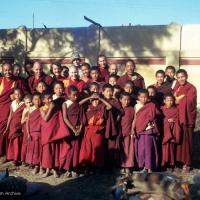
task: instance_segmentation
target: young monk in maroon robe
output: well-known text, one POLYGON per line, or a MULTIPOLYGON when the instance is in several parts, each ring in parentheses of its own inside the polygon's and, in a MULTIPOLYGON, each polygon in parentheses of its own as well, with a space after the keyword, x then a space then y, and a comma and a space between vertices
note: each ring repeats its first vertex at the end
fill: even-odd
POLYGON ((165 69, 165 73, 166 77, 165 82, 169 83, 171 85, 171 89, 175 89, 174 88, 176 84, 176 80, 175 76, 176 74, 176 70, 174 66, 167 66, 165 69))
POLYGON ((100 74, 100 77, 102 81, 105 81, 105 79, 109 74, 108 70, 108 66, 107 62, 106 57, 105 55, 99 55, 98 58, 97 63, 98 61, 98 66, 100 74))
POLYGON ((78 69, 76 67, 72 66, 71 68, 70 66, 69 73, 69 78, 63 81, 65 89, 65 93, 67 96, 68 87, 72 86, 72 85, 76 87, 77 87, 79 92, 82 93, 84 88, 86 87, 86 83, 83 81, 79 79, 78 69))
POLYGON ((14 92, 14 101, 12 101, 10 109, 10 113, 8 119, 7 126, 5 131, 5 135, 7 132, 7 148, 6 159, 14 161, 14 164, 19 164, 20 160, 21 149, 22 137, 22 130, 21 119, 23 110, 25 106, 23 100, 22 95, 22 91, 19 89, 15 89, 14 92))
POLYGON ((80 103, 80 105, 84 104, 90 100, 91 104, 88 107, 86 111, 87 124, 84 131, 84 134, 81 146, 79 161, 81 165, 86 167, 86 173, 88 172, 89 168, 93 167, 97 167, 99 168, 103 167, 104 163, 104 144, 103 142, 104 138, 105 126, 106 110, 110 110, 112 107, 108 102, 101 98, 100 97, 99 95, 94 93, 90 97, 83 99, 80 103))
POLYGON ((90 82, 90 65, 88 63, 84 63, 82 64, 80 70, 81 68, 81 75, 82 73, 81 80, 82 80, 87 84, 91 83, 90 82))
POLYGON ((132 132, 132 126, 134 118, 134 108, 130 105, 131 101, 131 98, 129 93, 123 92, 122 94, 121 92, 120 100, 124 113, 123 113, 120 125, 121 125, 122 140, 121 159, 121 168, 122 166, 125 170, 125 174, 129 174, 131 169, 135 166, 134 157, 134 136, 132 132))
POLYGON ((41 99, 40 94, 36 93, 34 95, 33 93, 33 98, 32 100, 33 106, 30 107, 29 113, 27 121, 27 126, 28 140, 26 157, 25 162, 26 163, 34 166, 32 173, 35 174, 39 172, 39 168, 41 151, 41 117, 40 113, 41 99))
POLYGON ((187 81, 188 76, 187 72, 183 69, 181 69, 177 71, 176 75, 177 79, 177 83, 174 89, 174 95, 176 99, 176 103, 178 108, 179 118, 181 126, 181 138, 180 143, 177 147, 177 161, 181 162, 183 165, 183 171, 186 172, 190 170, 190 167, 192 163, 192 138, 193 132, 195 125, 197 109, 196 107, 197 105, 197 93, 196 89, 192 84, 187 81))
POLYGON ((144 79, 141 75, 136 72, 135 71, 135 67, 136 67, 134 62, 131 60, 127 60, 125 64, 125 74, 118 79, 118 83, 122 89, 123 88, 124 88, 125 83, 130 80, 131 81, 135 84, 133 85, 139 89, 143 89, 145 88, 145 84, 144 79))
POLYGON ((113 75, 109 75, 107 83, 108 83, 113 86, 117 85, 117 81, 118 79, 117 75, 111 74, 113 75))
POLYGON ((45 82, 48 87, 52 87, 51 86, 53 82, 53 81, 52 77, 51 77, 47 75, 43 72, 43 67, 39 62, 35 62, 33 65, 33 70, 32 68, 33 74, 33 75, 28 78, 28 85, 29 89, 32 94, 35 92, 36 87, 38 83, 38 82, 42 81, 45 82))
POLYGON ((24 97, 24 101, 25 107, 23 111, 21 120, 23 136, 22 142, 21 153, 21 160, 23 165, 26 166, 25 160, 27 151, 28 137, 28 135, 26 125, 27 121, 30 108, 32 105, 32 97, 31 95, 27 95, 24 97))
POLYGON ((14 89, 16 88, 20 88, 24 92, 23 87, 24 89, 23 83, 16 80, 14 76, 12 74, 13 70, 12 66, 8 63, 4 63, 2 67, 2 77, 0 77, 0 156, 2 156, 5 152, 5 138, 3 135, 4 131, 5 131, 9 114, 10 107, 11 103, 11 99, 10 97, 13 92, 14 89))
POLYGON ((35 89, 37 93, 40 93, 41 95, 47 92, 48 88, 45 82, 41 81, 40 80, 37 84, 35 89))
POLYGON ((156 169, 158 165, 158 154, 156 142, 156 136, 157 138, 160 134, 157 127, 158 127, 157 120, 159 114, 160 114, 155 104, 151 102, 149 102, 148 95, 148 91, 144 89, 141 89, 138 93, 138 101, 134 108, 135 113, 135 117, 133 125, 133 134, 136 134, 135 146, 136 156, 137 161, 139 167, 146 171, 151 172, 151 171, 156 169))
POLYGON ((163 98, 165 94, 172 92, 171 88, 171 84, 170 84, 167 82, 165 82, 165 72, 162 70, 158 70, 155 75, 156 77, 156 81, 157 81, 153 86, 156 88, 157 92, 156 97, 157 101, 160 106, 163 105, 163 98))
POLYGON ((125 84, 124 88, 123 88, 125 92, 129 93, 131 98, 131 105, 134 106, 136 102, 137 96, 136 97, 137 91, 137 89, 134 85, 132 81, 127 81, 125 84))
POLYGON ((90 75, 91 79, 90 82, 95 82, 99 85, 100 91, 101 93, 102 91, 103 86, 105 83, 103 80, 102 78, 101 80, 99 68, 95 66, 93 66, 90 71, 90 75))
POLYGON ((44 104, 45 105, 40 108, 41 118, 42 118, 41 123, 41 161, 40 166, 46 170, 44 177, 46 177, 50 175, 50 170, 52 170, 54 177, 58 177, 58 175, 55 169, 55 157, 56 157, 55 153, 55 148, 54 137, 57 133, 59 125, 58 124, 59 117, 59 113, 55 111, 55 105, 52 101, 52 95, 48 93, 44 94, 42 98, 44 104))
POLYGON ((62 81, 67 78, 65 78, 65 77, 61 75, 62 69, 62 68, 61 64, 57 62, 54 62, 51 64, 50 71, 52 75, 53 80, 54 82, 57 81, 62 81))
POLYGON ((173 95, 171 94, 166 94, 164 97, 164 106, 160 109, 162 109, 163 117, 163 131, 162 150, 162 166, 166 167, 170 167, 173 170, 174 167, 176 162, 176 146, 179 142, 180 140, 180 126, 178 114, 178 110, 175 106, 175 99, 173 95))
POLYGON ((156 97, 157 97, 157 90, 155 86, 151 85, 147 87, 148 94, 149 96, 149 100, 159 106, 158 101, 156 97))
MULTIPOLYGON (((80 149, 81 135, 80 136, 83 127, 84 119, 84 114, 82 109, 78 102, 77 103, 79 93, 77 88, 73 85, 68 88, 68 97, 67 101, 64 102, 62 107, 64 124, 65 122, 66 126, 66 130, 62 130, 69 133, 68 136, 66 136, 65 140, 66 144, 66 148, 62 150, 62 155, 64 150, 65 159, 60 167, 66 170, 66 174, 64 174, 68 177, 73 176, 73 177, 77 176, 77 169, 79 162, 79 153, 80 149)), ((64 157, 63 155, 60 156, 64 157)), ((63 160, 63 158, 60 159, 63 160)))
POLYGON ((119 165, 120 147, 119 143, 120 135, 120 128, 119 123, 120 125, 120 119, 123 111, 120 104, 118 100, 113 98, 113 89, 111 85, 107 83, 103 87, 103 94, 104 98, 112 107, 112 108, 107 114, 105 134, 105 161, 106 159, 108 165, 111 167, 119 165))

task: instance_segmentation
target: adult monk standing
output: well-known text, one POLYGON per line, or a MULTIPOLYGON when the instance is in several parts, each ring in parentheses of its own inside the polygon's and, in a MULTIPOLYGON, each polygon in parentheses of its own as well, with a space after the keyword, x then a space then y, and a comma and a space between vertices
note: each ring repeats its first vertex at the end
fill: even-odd
POLYGON ((178 161, 183 164, 183 172, 188 172, 192 163, 192 137, 195 125, 197 110, 196 105, 197 107, 197 92, 195 86, 190 83, 187 81, 188 77, 187 71, 183 69, 179 69, 176 74, 177 79, 177 83, 175 87, 174 88, 174 95, 176 98, 176 103, 178 107, 179 117, 181 128, 181 139, 180 143, 177 147, 177 161, 178 161))
POLYGON ((50 87, 52 85, 53 81, 52 77, 51 77, 47 75, 43 72, 43 67, 40 62, 36 61, 33 65, 33 67, 32 72, 33 70, 33 75, 28 78, 28 85, 29 89, 32 94, 35 92, 35 89, 39 81, 40 82, 42 81, 45 82, 48 87, 50 87))
POLYGON ((105 80, 105 79, 108 75, 109 77, 108 67, 107 60, 105 55, 101 54, 102 55, 99 55, 97 60, 97 64, 99 68, 100 73, 100 77, 104 82, 105 80))
POLYGON ((82 80, 80 80, 79 76, 79 72, 77 68, 75 66, 71 66, 69 70, 69 77, 67 79, 63 80, 64 85, 65 89, 65 94, 67 94, 68 88, 69 86, 73 85, 78 88, 78 91, 81 92, 82 92, 85 87, 87 86, 85 82, 82 80))
POLYGON ((22 82, 18 81, 13 75, 13 70, 12 65, 8 63, 4 63, 2 67, 2 75, 0 78, 0 120, 0 156, 2 156, 5 152, 5 137, 3 137, 3 134, 6 128, 11 102, 11 95, 13 92, 15 88, 19 88, 23 90, 25 88, 22 82))
POLYGON ((130 59, 126 61, 125 66, 125 74, 118 79, 118 83, 122 89, 123 88, 124 88, 126 82, 130 80, 131 80, 138 89, 143 89, 145 88, 145 84, 144 79, 139 73, 135 72, 135 68, 136 68, 135 64, 133 60, 130 59))

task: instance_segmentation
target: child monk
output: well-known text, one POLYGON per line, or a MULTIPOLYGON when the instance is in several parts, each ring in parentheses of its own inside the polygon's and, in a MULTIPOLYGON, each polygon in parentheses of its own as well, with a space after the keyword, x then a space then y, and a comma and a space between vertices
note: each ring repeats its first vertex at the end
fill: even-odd
POLYGON ((180 141, 180 126, 178 114, 178 110, 175 106, 175 97, 171 94, 166 94, 164 97, 164 106, 160 109, 162 109, 163 117, 163 132, 162 151, 162 166, 165 167, 169 167, 173 170, 174 167, 176 162, 176 146, 180 141))
POLYGON ((84 131, 84 134, 81 146, 79 161, 82 166, 86 167, 86 171, 84 172, 88 173, 88 170, 92 167, 96 167, 100 168, 103 167, 104 163, 104 144, 103 142, 104 138, 106 110, 110 110, 112 107, 111 105, 97 94, 93 93, 91 96, 80 101, 80 105, 82 105, 89 101, 90 101, 90 105, 86 108, 86 112, 87 124, 84 131))
POLYGON ((112 86, 117 85, 118 76, 114 74, 111 74, 108 78, 108 83, 112 85, 112 86))
POLYGON ((21 120, 23 135, 22 145, 21 152, 21 160, 23 165, 27 165, 25 163, 25 159, 27 151, 28 135, 27 131, 26 126, 27 121, 30 108, 32 105, 32 97, 31 95, 27 95, 24 97, 24 101, 25 107, 23 111, 21 120))
POLYGON ((88 63, 84 63, 82 64, 80 70, 81 68, 81 75, 82 73, 81 80, 82 80, 87 84, 89 84, 90 80, 90 65, 88 63))
POLYGON ((36 88, 35 87, 36 92, 40 93, 41 95, 46 92, 47 92, 47 84, 46 86, 45 82, 41 81, 37 83, 36 88))
POLYGON ((84 114, 82 109, 78 102, 78 98, 79 94, 78 88, 72 85, 68 87, 67 95, 68 93, 67 100, 62 104, 63 119, 66 126, 66 129, 62 131, 65 131, 69 133, 68 136, 66 136, 65 140, 66 144, 66 148, 62 150, 61 158, 62 162, 62 166, 59 166, 62 168, 66 170, 66 171, 65 175, 68 177, 73 176, 71 177, 75 177, 79 174, 77 174, 77 169, 79 162, 79 154, 81 138, 81 134, 83 126, 84 120, 84 114), (63 156, 63 151, 65 151, 65 156, 63 156), (65 160, 62 159, 65 158, 65 160))
POLYGON ((27 121, 27 129, 28 137, 27 152, 25 161, 26 163, 34 166, 32 173, 35 174, 39 172, 39 168, 41 151, 41 119, 40 110, 41 102, 41 98, 40 94, 36 93, 32 95, 34 96, 33 97, 32 100, 33 106, 30 107, 29 113, 27 121))
POLYGON ((103 96, 106 101, 112 106, 112 109, 111 110, 107 112, 106 126, 105 133, 105 158, 107 162, 107 164, 111 167, 119 165, 120 151, 119 145, 120 131, 120 127, 119 125, 121 117, 122 112, 123 112, 120 104, 118 100, 113 98, 113 87, 109 84, 108 83, 103 86, 103 96))
POLYGON ((129 93, 125 92, 122 92, 120 96, 120 100, 123 110, 124 113, 123 113, 120 125, 121 125, 122 140, 121 157, 121 167, 123 167, 125 172, 127 175, 129 174, 131 169, 135 166, 134 157, 134 134, 132 131, 132 126, 134 118, 134 109, 131 105, 131 98, 129 93))
POLYGON ((12 101, 10 108, 10 113, 8 119, 8 121, 5 133, 8 132, 7 141, 7 149, 6 160, 10 160, 14 161, 14 164, 18 165, 21 160, 20 159, 21 150, 22 136, 22 130, 21 119, 23 110, 25 106, 23 100, 23 95, 21 90, 19 89, 15 89, 14 92, 14 101, 12 101))
POLYGON ((136 136, 135 145, 136 157, 138 164, 138 166, 144 170, 145 171, 147 170, 149 173, 156 169, 158 165, 158 154, 156 142, 156 138, 159 135, 158 130, 157 117, 158 119, 159 112, 157 109, 156 105, 148 100, 148 91, 145 89, 141 89, 138 93, 138 99, 137 103, 134 108, 135 114, 134 125, 132 126, 136 128, 131 131, 135 132, 136 136))
POLYGON ((58 177, 58 175, 55 169, 55 148, 54 137, 56 134, 58 130, 58 126, 59 114, 58 112, 55 112, 55 104, 51 101, 53 101, 52 96, 50 93, 45 93, 42 98, 43 102, 44 105, 40 108, 41 118, 42 118, 41 123, 41 162, 40 166, 46 170, 44 177, 46 177, 50 175, 50 170, 52 170, 54 177, 58 177))
POLYGON ((126 92, 130 94, 131 100, 131 105, 134 106, 136 102, 137 97, 136 96, 137 91, 136 87, 135 87, 133 82, 131 81, 127 81, 125 84, 123 90, 124 88, 124 92, 126 92))

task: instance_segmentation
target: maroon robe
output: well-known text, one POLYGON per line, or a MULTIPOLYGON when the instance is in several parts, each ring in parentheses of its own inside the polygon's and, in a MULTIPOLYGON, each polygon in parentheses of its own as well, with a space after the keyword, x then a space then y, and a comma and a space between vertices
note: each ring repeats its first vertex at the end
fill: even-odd
POLYGON ((81 165, 90 165, 98 167, 102 167, 104 164, 104 144, 103 144, 105 125, 104 127, 105 121, 105 113, 106 115, 105 109, 105 105, 101 103, 97 107, 93 107, 92 105, 89 106, 86 113, 87 123, 86 127, 85 128, 83 139, 82 140, 79 161, 81 165))
POLYGON ((28 140, 28 135, 26 125, 26 121, 22 126, 23 138, 22 139, 21 154, 21 161, 24 162, 25 162, 27 150, 28 140))
POLYGON ((125 88, 124 87, 127 81, 132 81, 134 85, 137 89, 143 89, 145 88, 145 84, 144 79, 141 75, 135 72, 134 73, 132 77, 134 78, 129 77, 127 74, 125 74, 119 78, 117 82, 118 82, 118 86, 119 84, 121 88, 125 88))
POLYGON ((100 78, 103 80, 101 81, 105 81, 105 78, 110 75, 109 74, 107 67, 104 68, 100 67, 99 66, 100 78))
POLYGON ((74 80, 74 81, 69 78, 64 80, 63 81, 65 89, 65 93, 67 96, 67 92, 69 91, 67 91, 69 86, 73 85, 77 87, 80 93, 83 92, 83 89, 86 88, 86 83, 84 81, 80 80, 74 80))
POLYGON ((135 165, 134 158, 134 139, 131 135, 132 125, 134 118, 134 108, 130 106, 123 109, 124 113, 121 120, 121 126, 122 140, 121 157, 121 166, 126 168, 130 168, 134 166, 135 165))
POLYGON ((0 77, 0 156, 2 156, 5 152, 5 137, 3 137, 3 134, 6 128, 11 103, 11 99, 10 96, 13 92, 15 88, 19 88, 23 90, 24 87, 22 82, 20 82, 13 77, 12 79, 8 80, 4 77, 0 77))
POLYGON ((162 166, 164 166, 166 164, 173 166, 175 165, 176 153, 176 146, 180 141, 180 126, 178 114, 178 109, 175 107, 168 108, 164 106, 160 109, 162 109, 163 117, 163 131, 162 150, 162 166), (167 121, 172 118, 175 122, 171 122, 167 121))
POLYGON ((120 146, 119 142, 121 133, 120 126, 120 121, 116 121, 120 119, 117 118, 122 116, 123 110, 118 100, 114 99, 110 99, 106 101, 112 105, 112 109, 108 111, 108 116, 106 120, 105 137, 105 159, 107 159, 108 164, 111 165, 116 165, 119 163, 120 153, 120 146))
MULTIPOLYGON (((62 126, 59 124, 63 123, 61 122, 62 114, 61 110, 62 104, 65 100, 61 97, 54 100, 55 107, 54 107, 50 118, 46 123, 42 118, 41 123, 41 150, 41 166, 45 168, 52 168, 59 167, 59 157, 61 141, 64 137, 68 135, 68 133, 64 132, 63 129, 61 131, 62 126)), ((44 106, 42 109, 46 112, 49 110, 44 106)))
POLYGON ((21 121, 23 110, 25 106, 25 104, 22 104, 16 111, 12 112, 10 123, 8 128, 7 147, 6 159, 9 160, 20 161, 21 152, 22 136, 22 128, 21 121))
POLYGON ((27 152, 25 162, 29 164, 38 165, 40 164, 41 148, 41 117, 39 108, 30 113, 29 116, 28 127, 31 138, 32 139, 28 140, 27 148, 27 152))
MULTIPOLYGON (((65 139, 63 143, 61 144, 60 149, 60 168, 62 169, 68 170, 76 168, 79 163, 79 153, 80 149, 81 135, 77 136, 75 136, 73 132, 65 125, 65 128, 63 125, 63 130, 61 130, 67 134, 67 136, 63 139, 65 139)), ((80 124, 84 124, 85 120, 83 110, 81 106, 76 102, 72 103, 67 109, 67 117, 73 127, 79 126, 80 124)))
POLYGON ((43 73, 39 79, 36 79, 34 75, 30 76, 28 79, 28 83, 29 91, 33 94, 35 91, 37 84, 42 81, 45 82, 48 87, 52 87, 51 86, 53 82, 53 81, 52 77, 49 76, 43 73))
POLYGON ((191 83, 187 82, 186 83, 186 84, 182 86, 177 83, 174 89, 175 96, 185 95, 180 101, 178 105, 177 105, 179 113, 179 118, 181 126, 181 136, 180 143, 177 147, 177 161, 187 165, 191 165, 192 163, 192 137, 195 125, 197 110, 197 93, 196 89, 191 83))
POLYGON ((156 99, 158 103, 160 106, 163 105, 164 95, 169 94, 167 93, 172 93, 171 84, 170 84, 167 82, 164 83, 160 86, 159 87, 157 83, 153 85, 156 89, 157 91, 156 95, 156 99))
POLYGON ((156 136, 160 135, 158 125, 158 119, 157 119, 160 114, 160 113, 155 104, 151 102, 147 102, 141 109, 139 109, 136 114, 135 125, 136 136, 137 135, 135 142, 135 149, 136 153, 135 153, 139 168, 140 167, 146 167, 146 169, 156 169, 158 166, 158 153, 156 141, 156 136), (146 129, 149 123, 153 123, 154 125, 153 127, 147 130, 146 129))

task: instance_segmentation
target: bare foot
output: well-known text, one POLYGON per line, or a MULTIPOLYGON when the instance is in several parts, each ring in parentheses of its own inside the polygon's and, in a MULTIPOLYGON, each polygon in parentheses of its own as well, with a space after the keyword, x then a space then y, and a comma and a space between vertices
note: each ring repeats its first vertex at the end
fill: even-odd
POLYGON ((77 178, 78 176, 78 174, 76 172, 72 171, 72 176, 73 178, 77 178))
POLYGON ((53 175, 55 178, 58 178, 59 176, 56 170, 54 169, 52 169, 53 175))
POLYGON ((40 169, 39 174, 42 175, 43 175, 45 171, 44 170, 41 166, 40 169))
POLYGON ((38 173, 39 171, 39 166, 35 166, 33 170, 32 171, 33 176, 34 175, 38 173))
POLYGON ((45 174, 41 177, 46 177, 50 176, 50 170, 51 169, 47 168, 45 174))
POLYGON ((64 176, 68 178, 72 176, 72 173, 70 171, 66 171, 64 175, 64 176))

